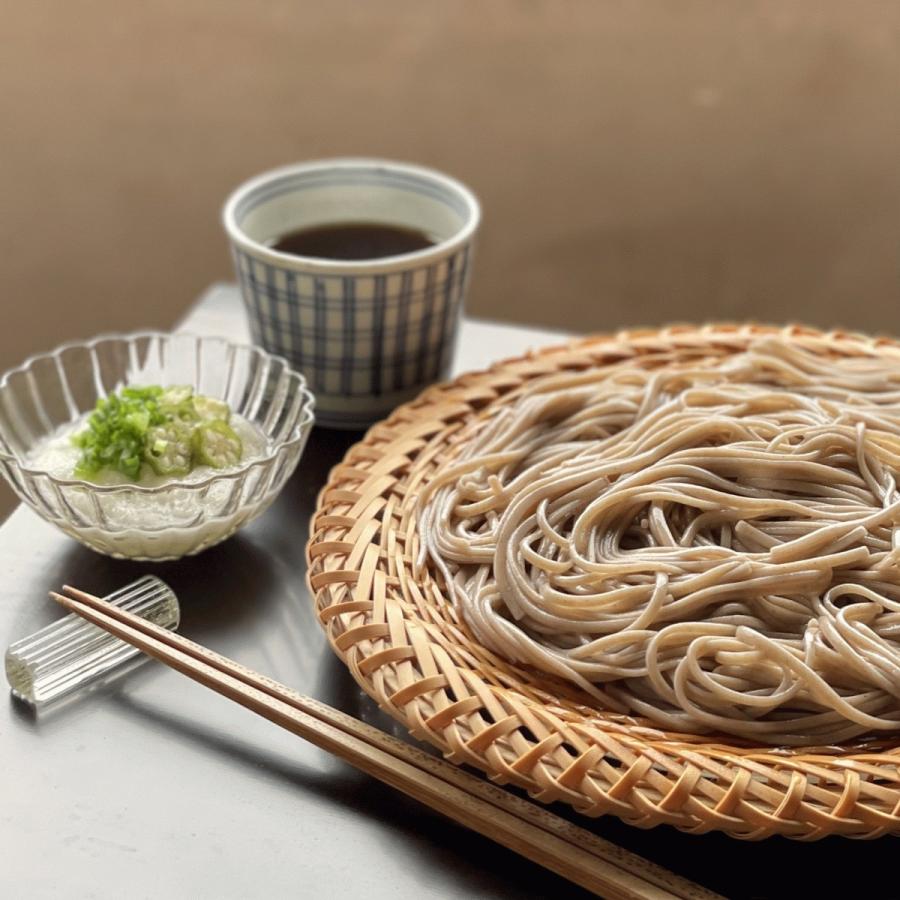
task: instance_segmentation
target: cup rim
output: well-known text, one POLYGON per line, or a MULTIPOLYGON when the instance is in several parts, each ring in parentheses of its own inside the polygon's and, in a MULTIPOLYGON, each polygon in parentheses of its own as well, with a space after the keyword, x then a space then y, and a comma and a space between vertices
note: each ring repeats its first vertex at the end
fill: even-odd
POLYGON ((480 224, 481 206, 475 194, 460 181, 435 169, 415 164, 373 157, 334 157, 287 165, 266 171, 243 182, 228 196, 222 210, 221 218, 224 229, 232 242, 255 257, 284 268, 323 274, 362 274, 393 271, 417 264, 440 260, 470 242, 480 224), (237 222, 236 209, 245 198, 265 185, 290 175, 332 170, 350 169, 359 167, 379 169, 410 175, 439 185, 459 196, 467 206, 468 216, 462 227, 451 236, 427 248, 407 253, 365 260, 337 260, 283 253, 250 238, 237 222))

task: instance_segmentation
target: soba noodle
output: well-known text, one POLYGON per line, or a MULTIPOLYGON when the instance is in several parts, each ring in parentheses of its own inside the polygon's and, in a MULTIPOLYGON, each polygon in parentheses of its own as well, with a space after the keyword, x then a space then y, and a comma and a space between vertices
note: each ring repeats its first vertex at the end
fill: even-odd
POLYGON ((569 680, 594 696, 603 708, 639 715, 677 732, 721 732, 771 744, 831 743, 900 727, 900 363, 873 357, 833 359, 775 337, 758 340, 742 353, 694 361, 659 351, 602 368, 535 379, 514 402, 493 414, 422 496, 418 525, 423 555, 443 574, 454 603, 478 641, 502 656, 569 680))

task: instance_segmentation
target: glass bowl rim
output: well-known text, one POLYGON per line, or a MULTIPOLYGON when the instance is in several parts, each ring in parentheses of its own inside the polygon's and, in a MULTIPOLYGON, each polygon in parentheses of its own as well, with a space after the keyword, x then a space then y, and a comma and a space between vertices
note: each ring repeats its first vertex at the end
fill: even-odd
POLYGON ((149 329, 130 332, 105 332, 87 340, 69 340, 51 350, 31 354, 20 364, 4 372, 0 379, 0 391, 4 390, 14 376, 27 374, 37 362, 59 357, 65 351, 76 349, 92 349, 102 342, 117 341, 128 343, 147 338, 158 338, 166 340, 182 337, 201 342, 216 342, 236 350, 248 350, 265 361, 280 363, 291 378, 296 381, 297 391, 303 398, 296 423, 292 426, 288 436, 273 444, 265 455, 252 459, 226 472, 214 473, 198 481, 187 482, 178 479, 159 485, 150 486, 135 484, 102 485, 84 479, 60 478, 45 470, 28 466, 17 453, 0 446, 0 460, 6 461, 29 478, 44 477, 57 486, 80 487, 103 494, 123 493, 158 494, 173 490, 201 490, 215 482, 241 479, 251 470, 270 465, 282 451, 303 441, 315 421, 315 398, 304 375, 292 367, 285 357, 270 352, 255 344, 235 341, 219 335, 206 335, 188 331, 165 331, 149 329))

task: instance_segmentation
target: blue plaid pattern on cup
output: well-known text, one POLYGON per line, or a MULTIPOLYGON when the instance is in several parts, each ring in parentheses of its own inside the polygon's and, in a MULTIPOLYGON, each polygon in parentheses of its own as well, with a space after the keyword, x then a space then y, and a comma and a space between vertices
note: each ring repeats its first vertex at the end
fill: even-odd
POLYGON ((305 375, 317 399, 317 420, 332 427, 362 427, 386 415, 393 407, 449 374, 460 316, 469 279, 474 234, 478 223, 478 203, 461 184, 429 170, 378 161, 339 160, 302 165, 263 176, 237 190, 225 209, 225 221, 232 239, 232 253, 254 341, 287 359, 305 375), (296 257, 271 250, 264 242, 290 229, 330 221, 390 221, 432 232, 440 239, 434 247, 401 256, 365 261, 341 261, 296 257), (353 209, 361 196, 363 210, 353 209))

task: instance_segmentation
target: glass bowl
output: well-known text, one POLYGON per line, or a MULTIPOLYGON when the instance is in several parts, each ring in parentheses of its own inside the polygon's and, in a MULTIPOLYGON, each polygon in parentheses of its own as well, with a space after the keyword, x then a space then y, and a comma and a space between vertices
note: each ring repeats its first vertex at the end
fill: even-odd
POLYGON ((86 342, 68 343, 47 354, 36 355, 0 378, 0 467, 16 494, 42 517, 92 549, 109 556, 142 560, 168 560, 199 552, 223 540, 267 509, 296 467, 314 420, 314 400, 302 375, 292 370, 285 360, 254 346, 234 344, 223 338, 146 332, 128 335, 108 335, 86 342), (61 478, 29 464, 29 456, 40 444, 89 415, 98 399, 127 385, 192 385, 196 392, 227 401, 232 410, 260 429, 268 442, 262 455, 197 481, 172 481, 152 488, 133 484, 99 485, 82 480, 61 478))

